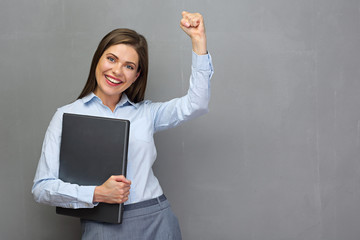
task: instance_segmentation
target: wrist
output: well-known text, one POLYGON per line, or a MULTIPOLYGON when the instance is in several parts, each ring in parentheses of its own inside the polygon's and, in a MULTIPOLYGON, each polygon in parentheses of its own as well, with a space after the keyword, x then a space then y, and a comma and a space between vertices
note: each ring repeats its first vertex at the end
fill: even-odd
POLYGON ((97 203, 102 202, 101 195, 101 191, 100 186, 96 186, 94 192, 93 199, 93 203, 97 203))
POLYGON ((201 37, 203 38, 192 38, 192 48, 195 53, 199 55, 203 55, 207 54, 207 42, 205 37, 201 37))

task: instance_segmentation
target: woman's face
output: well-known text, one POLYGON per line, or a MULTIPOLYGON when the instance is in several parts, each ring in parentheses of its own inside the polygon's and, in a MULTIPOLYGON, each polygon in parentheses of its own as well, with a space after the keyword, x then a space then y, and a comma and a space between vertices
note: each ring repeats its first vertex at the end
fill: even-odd
POLYGON ((95 75, 96 76, 97 86, 94 92, 103 102, 109 100, 118 101, 122 93, 135 82, 140 73, 138 73, 138 67, 139 58, 137 53, 133 47, 129 45, 121 44, 117 44, 119 45, 114 45, 105 50, 98 63, 96 68, 95 75))

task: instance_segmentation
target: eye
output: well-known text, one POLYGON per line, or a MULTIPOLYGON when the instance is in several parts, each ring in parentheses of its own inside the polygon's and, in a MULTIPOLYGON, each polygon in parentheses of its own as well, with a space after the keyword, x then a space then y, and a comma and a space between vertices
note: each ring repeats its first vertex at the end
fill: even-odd
POLYGON ((115 59, 113 57, 109 56, 106 58, 111 62, 115 62, 115 59))
POLYGON ((134 67, 131 65, 126 65, 126 68, 132 70, 134 70, 134 67))

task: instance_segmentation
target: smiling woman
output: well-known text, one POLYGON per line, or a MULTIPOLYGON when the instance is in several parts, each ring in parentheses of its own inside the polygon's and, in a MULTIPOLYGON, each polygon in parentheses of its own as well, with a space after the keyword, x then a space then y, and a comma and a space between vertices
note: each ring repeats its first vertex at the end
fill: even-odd
MULTIPOLYGON (((116 29, 105 36, 101 41, 93 57, 88 79, 82 92, 76 101, 57 110, 47 130, 32 190, 36 201, 43 203, 66 208, 94 208, 99 202, 110 203, 125 203, 125 208, 121 225, 82 220, 82 239, 182 239, 178 222, 152 169, 152 165, 156 159, 156 151, 153 134, 161 130, 172 128, 187 120, 191 119, 207 112, 210 94, 209 82, 213 73, 211 58, 206 49, 206 37, 203 19, 201 15, 184 12, 180 25, 185 33, 189 35, 192 41, 193 52, 192 57, 192 72, 190 78, 190 88, 185 96, 165 102, 154 103, 144 99, 147 80, 148 66, 148 50, 145 38, 131 29, 116 29), (130 135, 129 139, 127 177, 121 175, 111 176, 101 186, 81 186, 71 183, 66 183, 59 179, 59 157, 62 129, 62 119, 64 113, 71 113, 95 116, 126 119, 130 121, 130 135)), ((86 159, 84 159, 84 168, 86 168, 86 159)))
POLYGON ((116 105, 119 101, 121 97, 123 92, 127 89, 135 82, 138 77, 140 73, 137 69, 138 61, 138 56, 134 48, 128 45, 122 44, 118 44, 110 47, 104 52, 99 61, 96 68, 96 76, 97 86, 94 91, 95 95, 96 95, 102 100, 103 104, 109 107, 113 112, 116 105))
POLYGON ((136 83, 132 84, 126 91, 128 98, 132 101, 136 103, 144 100, 145 91, 147 82, 148 66, 148 47, 146 39, 140 34, 130 29, 115 29, 106 35, 99 44, 99 45, 93 57, 89 74, 88 79, 84 88, 78 98, 78 100, 88 95, 89 93, 94 92, 98 84, 96 78, 96 71, 99 62, 102 57, 108 57, 108 60, 116 62, 121 57, 123 61, 128 61, 121 55, 118 56, 107 50, 114 46, 122 44, 127 46, 130 51, 135 50, 137 57, 138 61, 133 62, 131 63, 136 64, 136 71, 138 74, 136 83), (106 55, 105 51, 106 52, 110 55, 106 55))

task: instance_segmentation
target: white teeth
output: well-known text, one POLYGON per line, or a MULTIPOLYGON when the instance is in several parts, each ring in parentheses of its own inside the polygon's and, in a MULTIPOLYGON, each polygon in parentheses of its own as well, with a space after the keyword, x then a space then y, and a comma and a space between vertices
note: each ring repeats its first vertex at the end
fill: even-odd
POLYGON ((118 81, 111 78, 107 76, 105 76, 106 79, 115 84, 118 84, 122 82, 120 81, 118 81))

